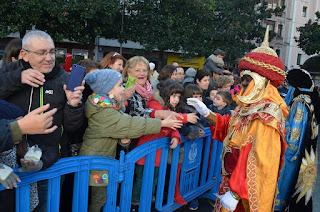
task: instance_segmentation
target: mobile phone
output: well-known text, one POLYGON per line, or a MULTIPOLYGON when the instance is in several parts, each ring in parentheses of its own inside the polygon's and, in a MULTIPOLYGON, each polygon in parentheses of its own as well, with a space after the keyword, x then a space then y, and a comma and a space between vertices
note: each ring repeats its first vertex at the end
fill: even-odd
POLYGON ((135 84, 136 80, 137 79, 131 76, 129 76, 125 86, 125 90, 126 89, 130 87, 135 84))
POLYGON ((74 88, 80 86, 84 77, 84 76, 86 69, 85 67, 79 65, 73 64, 72 66, 71 73, 69 77, 69 79, 67 85, 67 90, 69 90, 74 91, 74 88))

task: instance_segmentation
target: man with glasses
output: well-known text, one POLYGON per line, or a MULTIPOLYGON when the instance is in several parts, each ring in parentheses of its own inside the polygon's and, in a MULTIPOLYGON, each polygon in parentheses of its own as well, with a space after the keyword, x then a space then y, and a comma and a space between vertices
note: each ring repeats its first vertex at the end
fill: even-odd
POLYGON ((175 81, 181 84, 183 82, 184 78, 184 71, 183 67, 179 66, 176 68, 177 72, 177 76, 175 81))
MULTIPOLYGON (((30 31, 24 37, 22 41, 21 59, 15 62, 9 63, 0 69, 0 98, 1 98, 20 107, 26 114, 42 105, 50 104, 49 110, 53 108, 57 108, 57 112, 53 116, 53 125, 58 126, 57 130, 49 134, 43 135, 26 135, 25 137, 30 147, 37 144, 42 149, 42 157, 38 163, 34 163, 30 161, 21 160, 21 164, 30 171, 42 170, 47 168, 54 164, 60 157, 59 146, 63 131, 73 131, 82 125, 83 117, 83 104, 81 103, 82 93, 84 89, 83 85, 76 87, 74 91, 66 90, 66 85, 68 80, 69 74, 65 72, 62 66, 55 61, 55 47, 52 38, 46 33, 42 31, 30 31)), ((38 207, 40 211, 46 211, 47 181, 39 181, 38 186, 39 196, 40 202, 38 207)))

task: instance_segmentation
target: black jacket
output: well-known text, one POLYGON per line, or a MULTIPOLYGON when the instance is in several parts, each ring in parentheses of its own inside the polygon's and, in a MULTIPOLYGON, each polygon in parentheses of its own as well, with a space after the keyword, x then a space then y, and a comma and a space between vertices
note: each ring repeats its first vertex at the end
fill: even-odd
MULTIPOLYGON (((80 127, 83 121, 84 116, 83 109, 83 105, 81 104, 77 107, 68 106, 63 84, 67 84, 69 74, 65 72, 62 66, 57 63, 51 72, 45 75, 45 82, 43 86, 43 105, 50 103, 50 108, 48 109, 57 108, 58 110, 53 117, 53 124, 58 126, 58 129, 49 134, 43 135, 27 135, 27 139, 30 146, 37 144, 42 150, 43 169, 47 168, 55 163, 60 158, 59 149, 59 145, 62 133, 62 124, 64 131, 73 131, 80 127)), ((30 112, 40 106, 40 88, 35 88, 21 82, 21 71, 31 68, 30 64, 22 60, 20 60, 6 65, 0 69, 0 98, 19 106, 27 115, 29 106, 30 104, 30 112)))

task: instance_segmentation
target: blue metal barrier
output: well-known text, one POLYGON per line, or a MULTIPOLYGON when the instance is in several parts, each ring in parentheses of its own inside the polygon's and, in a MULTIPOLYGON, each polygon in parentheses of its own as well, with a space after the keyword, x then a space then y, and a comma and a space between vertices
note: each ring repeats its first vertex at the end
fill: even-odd
MULTIPOLYGON (((131 205, 132 191, 134 180, 135 163, 144 156, 145 160, 139 210, 141 212, 147 212, 151 211, 152 199, 152 189, 156 151, 161 149, 161 160, 159 170, 159 174, 156 191, 156 196, 155 208, 159 211, 173 211, 181 206, 174 201, 174 197, 178 164, 180 145, 172 151, 171 169, 167 171, 167 164, 170 142, 170 138, 161 138, 146 143, 134 149, 126 155, 122 151, 119 160, 97 156, 80 156, 61 159, 52 166, 44 171, 29 173, 23 173, 15 172, 20 176, 21 182, 16 190, 16 212, 29 211, 30 193, 30 184, 42 180, 48 179, 48 198, 47 211, 59 211, 61 176, 74 172, 74 181, 72 211, 76 212, 87 211, 88 207, 89 175, 89 170, 107 170, 109 174, 107 193, 107 202, 104 207, 104 212, 126 212, 130 211, 131 205), (120 184, 120 196, 119 205, 117 205, 117 200, 118 184, 120 184)), ((215 199, 213 193, 217 193, 220 180, 221 157, 222 143, 215 140, 212 142, 210 128, 205 128, 205 138, 199 138, 195 141, 190 142, 182 138, 182 143, 184 146, 184 160, 181 167, 179 188, 183 198, 188 202, 201 195, 207 198, 215 199), (211 150, 211 158, 209 163, 210 148, 211 150)), ((0 191, 5 189, 1 184, 0 191)))

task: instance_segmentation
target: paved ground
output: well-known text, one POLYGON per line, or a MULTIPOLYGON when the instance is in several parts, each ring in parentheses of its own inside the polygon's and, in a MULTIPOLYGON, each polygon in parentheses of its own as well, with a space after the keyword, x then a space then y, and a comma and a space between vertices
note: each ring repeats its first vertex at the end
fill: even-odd
MULTIPOLYGON (((198 212, 211 212, 213 211, 214 201, 207 199, 200 199, 199 202, 199 208, 195 211, 198 212)), ((184 206, 174 211, 177 212, 190 212, 191 210, 190 211, 187 204, 186 206, 184 206)))

